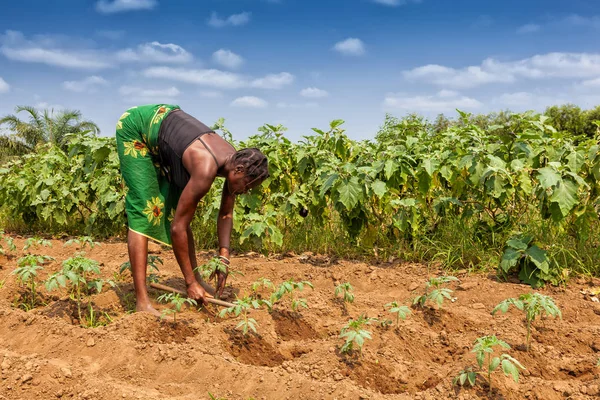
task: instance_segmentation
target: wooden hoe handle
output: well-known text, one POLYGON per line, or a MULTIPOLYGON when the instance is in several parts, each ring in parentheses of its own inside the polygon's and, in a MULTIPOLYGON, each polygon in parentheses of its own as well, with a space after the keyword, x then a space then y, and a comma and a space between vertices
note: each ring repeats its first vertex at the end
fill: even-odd
MULTIPOLYGON (((157 283, 150 283, 150 287, 157 289, 173 293, 176 293, 187 297, 187 293, 178 289, 165 285, 157 283)), ((205 298, 208 302, 213 304, 225 307, 233 307, 236 306, 232 303, 212 298, 205 298)))

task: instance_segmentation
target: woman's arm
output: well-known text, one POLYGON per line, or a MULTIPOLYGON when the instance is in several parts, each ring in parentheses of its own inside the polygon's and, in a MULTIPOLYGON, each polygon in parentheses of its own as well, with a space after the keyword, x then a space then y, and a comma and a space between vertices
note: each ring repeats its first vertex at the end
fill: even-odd
MULTIPOLYGON (((230 241, 233 224, 233 212, 235 201, 235 195, 229 192, 227 182, 225 182, 223 189, 219 214, 218 213, 217 230, 219 245, 219 254, 224 262, 229 266, 230 248, 230 241)), ((221 296, 225 286, 228 274, 228 267, 226 273, 220 272, 217 273, 217 282, 216 293, 219 298, 221 296)))
POLYGON ((191 253, 190 239, 188 231, 199 201, 204 197, 209 190, 214 180, 214 175, 209 171, 203 171, 202 168, 193 169, 194 172, 180 197, 175 214, 174 220, 171 226, 171 233, 174 253, 183 274, 188 291, 188 296, 194 299, 199 299, 205 297, 205 291, 200 285, 195 278, 193 270, 195 262, 195 254, 191 253))

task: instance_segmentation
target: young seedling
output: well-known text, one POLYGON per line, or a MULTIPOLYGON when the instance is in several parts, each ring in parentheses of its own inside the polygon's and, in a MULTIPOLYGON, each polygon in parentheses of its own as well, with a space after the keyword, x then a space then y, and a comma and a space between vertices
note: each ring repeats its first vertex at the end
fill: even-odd
POLYGON ((371 332, 363 328, 371 323, 372 319, 362 315, 357 319, 353 320, 351 319, 341 330, 339 337, 345 339, 345 343, 340 350, 343 353, 349 353, 358 348, 360 356, 362 354, 362 348, 366 339, 372 339, 371 332))
POLYGON ((8 252, 12 252, 16 250, 16 246, 12 237, 8 236, 4 236, 4 231, 0 229, 0 255, 6 255, 8 250, 8 252), (4 241, 6 245, 6 250, 2 243, 2 241, 4 241))
POLYGON ((52 247, 52 245, 50 241, 36 236, 28 239, 26 241, 23 248, 23 251, 27 251, 29 248, 33 247, 37 249, 41 246, 44 247, 52 247))
POLYGON ((259 297, 259 293, 258 293, 261 288, 268 289, 274 289, 274 285, 269 279, 262 277, 264 278, 259 278, 259 279, 252 283, 251 287, 252 293, 252 297, 257 298, 259 297))
POLYGON ((64 247, 73 245, 74 244, 79 246, 83 250, 87 246, 91 249, 92 249, 96 246, 100 246, 100 243, 93 240, 93 237, 89 236, 80 236, 80 237, 73 239, 68 240, 64 245, 64 247))
POLYGON ((444 298, 451 300, 452 299, 451 294, 453 291, 447 288, 443 288, 442 285, 459 280, 455 277, 451 276, 443 276, 441 277, 435 277, 431 278, 426 282, 425 291, 423 295, 415 297, 413 300, 413 305, 417 305, 421 307, 424 307, 427 301, 437 304, 441 310, 444 298), (434 289, 430 291, 431 287, 434 289))
POLYGON ((92 292, 100 293, 105 283, 114 286, 114 282, 92 277, 100 274, 99 264, 95 261, 81 256, 75 256, 64 261, 62 265, 62 270, 50 276, 46 282, 46 289, 51 292, 59 287, 65 287, 69 286, 71 298, 77 303, 79 321, 82 326, 91 327, 97 326, 90 323, 94 320, 94 311, 90 299, 92 292), (81 311, 84 298, 87 298, 88 308, 87 320, 84 319, 81 311))
POLYGON ((219 313, 219 317, 223 318, 228 315, 232 314, 237 317, 241 315, 243 319, 237 324, 236 329, 242 329, 243 336, 247 336, 250 329, 255 333, 257 333, 256 327, 258 324, 255 319, 248 317, 248 312, 252 309, 256 309, 260 308, 262 302, 247 296, 242 298, 238 298, 234 303, 234 307, 225 308, 219 313))
POLYGON ((510 298, 503 301, 496 306, 492 311, 492 315, 499 311, 506 313, 511 305, 515 306, 518 309, 525 312, 526 326, 527 330, 526 343, 526 350, 529 351, 530 347, 531 331, 532 325, 536 318, 543 315, 562 318, 562 313, 551 297, 538 293, 528 293, 520 295, 518 298, 510 298))
POLYGON ((308 305, 305 298, 295 298, 295 291, 303 291, 304 287, 308 285, 311 289, 315 289, 311 282, 305 281, 296 282, 290 279, 281 284, 279 288, 274 292, 270 295, 270 300, 264 300, 263 302, 268 308, 270 312, 273 306, 283 298, 286 294, 289 295, 292 311, 295 312, 301 307, 308 308, 308 305))
POLYGON ((231 276, 236 275, 244 275, 239 271, 228 269, 228 265, 223 262, 219 257, 214 257, 206 263, 198 266, 194 271, 195 273, 199 273, 203 280, 208 282, 213 278, 215 287, 217 286, 218 282, 218 272, 227 273, 231 276))
POLYGON ((43 269, 42 265, 47 261, 52 259, 52 257, 32 255, 30 254, 21 258, 17 262, 18 267, 11 273, 17 275, 17 279, 20 284, 26 286, 29 291, 29 299, 26 298, 24 303, 21 303, 20 305, 26 312, 36 307, 37 303, 37 285, 36 281, 38 273, 38 270, 43 269))
MULTIPOLYGON (((151 271, 155 271, 158 273, 160 272, 157 264, 163 265, 163 260, 159 256, 151 255, 147 255, 147 264, 150 268, 151 271)), ((120 265, 119 274, 123 274, 127 270, 131 271, 131 267, 130 260, 120 265)), ((159 281, 159 275, 151 272, 146 279, 150 282, 154 282, 155 283, 159 281)))
POLYGON ((186 302, 187 304, 197 306, 197 301, 193 299, 181 297, 181 295, 172 293, 167 293, 158 297, 157 300, 164 303, 170 303, 172 306, 172 308, 168 308, 163 310, 161 314, 161 319, 167 315, 172 313, 174 320, 173 322, 176 323, 176 314, 180 312, 182 307, 186 302))
POLYGON ((407 306, 401 305, 400 306, 398 302, 394 301, 390 303, 384 305, 388 310, 388 312, 389 312, 396 315, 397 322, 396 323, 397 329, 399 326, 399 321, 400 319, 404 320, 408 317, 407 316, 411 314, 411 310, 407 306))
POLYGON ((336 297, 340 295, 341 293, 342 297, 342 301, 349 303, 353 303, 354 299, 353 288, 349 282, 345 282, 347 283, 342 283, 335 287, 335 295, 336 297))
MULTIPOLYGON (((499 346, 505 349, 510 349, 510 345, 494 336, 487 336, 476 339, 472 352, 476 354, 476 358, 480 371, 485 367, 485 372, 489 386, 489 394, 492 395, 492 384, 491 375, 501 364, 503 373, 507 376, 511 376, 516 383, 518 383, 519 377, 519 368, 526 369, 515 359, 507 354, 502 354, 498 357, 492 357, 495 346, 499 346)), ((468 381, 471 386, 475 385, 476 375, 470 367, 458 373, 460 374, 453 380, 453 384, 458 384, 463 385, 468 381)))

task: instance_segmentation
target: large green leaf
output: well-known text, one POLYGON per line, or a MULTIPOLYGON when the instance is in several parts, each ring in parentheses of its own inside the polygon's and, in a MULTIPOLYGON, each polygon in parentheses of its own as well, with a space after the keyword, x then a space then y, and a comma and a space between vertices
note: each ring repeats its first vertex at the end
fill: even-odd
POLYGON ((563 216, 566 217, 572 209, 578 202, 577 193, 578 188, 576 184, 569 179, 564 179, 559 182, 558 186, 554 188, 553 192, 549 200, 557 203, 563 216))
POLYGON ((561 179, 561 175, 551 167, 546 167, 538 170, 538 175, 537 177, 539 181, 541 186, 545 189, 552 187, 559 183, 561 179))
POLYGON ((344 206, 348 210, 352 210, 359 202, 363 196, 362 187, 357 177, 353 177, 349 180, 345 180, 338 186, 337 190, 339 194, 339 200, 344 206))

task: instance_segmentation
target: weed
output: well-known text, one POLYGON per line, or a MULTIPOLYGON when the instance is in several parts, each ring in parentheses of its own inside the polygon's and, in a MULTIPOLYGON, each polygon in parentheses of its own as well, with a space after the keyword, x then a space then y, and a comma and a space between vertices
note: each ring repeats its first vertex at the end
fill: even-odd
POLYGON ((410 311, 409 307, 403 305, 399 305, 398 302, 394 301, 393 302, 386 304, 385 307, 388 308, 388 312, 389 312, 396 315, 396 320, 397 318, 396 324, 397 328, 399 325, 399 321, 400 319, 404 320, 408 317, 407 316, 411 314, 411 309, 410 311))
POLYGON ((353 288, 349 282, 345 282, 347 283, 342 283, 335 287, 335 295, 336 297, 342 293, 342 297, 343 301, 349 303, 353 303, 354 299, 353 288))
MULTIPOLYGON (((502 354, 498 357, 492 357, 495 346, 499 346, 505 349, 510 349, 510 345, 494 336, 487 336, 476 339, 472 352, 476 354, 476 358, 480 371, 485 366, 485 371, 489 386, 489 394, 492 395, 492 384, 491 375, 501 364, 503 373, 507 376, 511 376, 516 383, 518 383, 519 377, 519 368, 526 369, 516 359, 507 354, 502 354)), ((458 376, 454 378, 453 383, 463 385, 468 381, 471 386, 474 386, 477 374, 470 368, 460 371, 458 376)))
POLYGON ((562 313, 551 297, 537 293, 528 293, 520 295, 518 298, 510 298, 505 300, 500 303, 493 309, 492 314, 493 315, 498 311, 506 313, 511 305, 513 305, 518 309, 525 312, 526 316, 526 325, 527 329, 526 346, 527 351, 529 352, 531 335, 531 327, 536 318, 544 314, 549 316, 562 318, 562 313))
POLYGON ((16 250, 16 246, 12 237, 8 236, 4 236, 4 231, 0 229, 0 255, 6 255, 7 251, 11 252, 16 250), (6 243, 7 249, 4 248, 2 244, 2 240, 6 243))
MULTIPOLYGON (((160 273, 158 266, 158 264, 163 265, 163 260, 159 256, 153 255, 147 255, 147 264, 150 268, 151 271, 155 271, 158 273, 160 273)), ((119 274, 122 274, 127 270, 131 271, 131 265, 130 260, 120 265, 119 274)), ((150 273, 147 278, 148 282, 153 282, 155 283, 159 281, 159 277, 158 274, 150 273)))
POLYGON ((428 300, 438 305, 438 308, 442 308, 442 305, 445 298, 450 300, 452 291, 451 289, 441 287, 442 285, 459 280, 455 277, 451 276, 443 276, 441 277, 434 277, 429 279, 426 283, 425 291, 423 295, 415 297, 413 300, 413 305, 418 305, 423 308, 428 300), (433 286, 434 289, 430 291, 433 286))
POLYGON ((161 295, 156 299, 160 302, 172 304, 172 308, 167 308, 162 311, 161 315, 161 319, 167 315, 172 313, 174 320, 173 322, 176 323, 176 314, 180 312, 182 307, 186 302, 187 304, 197 306, 197 301, 193 299, 181 297, 181 295, 172 293, 166 293, 161 295))
POLYGON ((345 339, 345 343, 340 349, 342 353, 349 353, 357 347, 359 351, 362 356, 362 348, 366 339, 372 339, 371 332, 363 328, 371 323, 372 319, 362 315, 357 319, 353 320, 351 319, 341 330, 339 337, 345 339))

